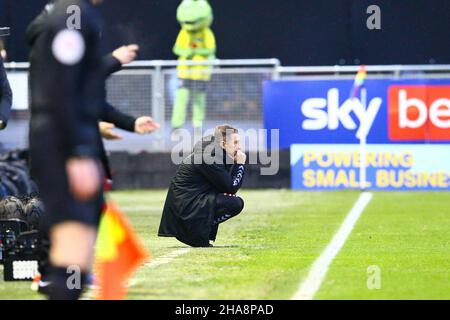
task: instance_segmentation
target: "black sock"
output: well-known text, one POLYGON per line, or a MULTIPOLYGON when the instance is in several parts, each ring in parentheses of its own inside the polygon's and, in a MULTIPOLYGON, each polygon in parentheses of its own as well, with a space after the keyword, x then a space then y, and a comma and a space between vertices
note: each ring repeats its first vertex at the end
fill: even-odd
POLYGON ((84 285, 86 277, 86 273, 81 273, 78 280, 77 276, 70 268, 66 267, 58 267, 50 266, 47 270, 47 279, 51 282, 50 289, 48 293, 48 298, 51 300, 78 300, 83 292, 84 285))

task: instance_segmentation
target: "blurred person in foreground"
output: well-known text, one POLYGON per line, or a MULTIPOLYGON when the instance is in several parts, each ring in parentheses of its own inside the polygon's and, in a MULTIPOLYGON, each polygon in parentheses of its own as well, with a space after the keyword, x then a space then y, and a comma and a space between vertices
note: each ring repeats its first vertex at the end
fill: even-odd
MULTIPOLYGON (((108 161, 100 135, 107 139, 118 139, 122 137, 111 129, 116 127, 141 134, 151 133, 160 126, 150 117, 144 116, 136 118, 121 112, 116 109, 106 101, 106 89, 105 80, 113 73, 120 70, 123 65, 132 62, 136 57, 139 47, 135 45, 121 46, 112 53, 102 57, 98 64, 93 63, 86 72, 96 78, 95 86, 98 91, 90 92, 90 99, 98 104, 91 103, 91 107, 99 109, 85 110, 80 109, 81 105, 73 106, 77 112, 90 111, 97 111, 96 117, 92 114, 84 120, 88 120, 91 133, 90 147, 95 151, 98 163, 103 164, 99 167, 100 175, 106 177, 104 186, 110 188, 112 176, 109 167, 108 161), (94 125, 93 119, 107 121, 100 123, 98 127, 94 125)), ((62 267, 57 270, 53 265, 52 253, 54 249, 52 232, 54 221, 48 219, 40 231, 41 235, 41 253, 39 269, 41 277, 37 278, 39 291, 52 297, 52 291, 58 290, 58 285, 53 274, 56 270, 62 274, 62 267), (50 257, 48 250, 51 246, 50 257)), ((27 37, 30 44, 34 49, 48 33, 49 24, 58 12, 58 6, 63 6, 63 1, 53 1, 47 5, 43 11, 30 25, 27 31, 27 37)), ((81 223, 87 225, 96 231, 100 218, 101 210, 104 204, 102 195, 100 195, 94 204, 87 208, 79 208, 81 212, 86 209, 85 215, 89 210, 88 219, 79 219, 81 223)), ((39 176, 41 173, 32 154, 32 174, 39 176)), ((99 36, 98 24, 92 31, 91 39, 98 40, 99 36)), ((69 65, 65 75, 69 78, 74 75, 69 72, 71 65, 69 65)), ((79 92, 83 95, 82 83, 77 83, 79 92)), ((31 56, 32 62, 35 55, 33 49, 31 56)), ((94 58, 98 59, 98 48, 94 58)), ((99 18, 92 15, 94 22, 99 18)), ((73 192, 64 195, 69 198, 73 192)), ((82 275, 86 278, 89 270, 82 275)), ((98 1, 90 1, 94 4, 98 4, 98 1)), ((88 10, 83 13, 93 13, 88 10)), ((92 251, 92 246, 87 251, 92 251)), ((71 298, 76 298, 74 293, 71 298)), ((92 10, 94 7, 86 7, 92 10)), ((50 193, 49 198, 54 197, 50 193)), ((57 206, 63 206, 60 202, 57 206)), ((77 102, 82 103, 79 99, 77 102)), ((84 61, 80 60, 80 64, 84 61)))
POLYGON ((0 131, 6 128, 10 116, 12 104, 12 91, 8 80, 7 75, 3 62, 6 58, 6 51, 3 46, 3 39, 0 38, 0 131))
POLYGON ((101 0, 58 0, 53 2, 47 16, 42 17, 39 32, 33 43, 30 58, 31 117, 30 124, 30 155, 33 174, 37 181, 40 193, 45 205, 51 244, 47 274, 51 289, 47 292, 49 299, 77 300, 82 293, 87 274, 91 271, 99 216, 104 202, 102 188, 103 173, 100 166, 101 151, 98 142, 100 138, 98 123, 101 112, 104 75, 99 67, 102 62, 100 50, 100 17, 95 7, 101 0), (80 28, 68 28, 68 7, 76 5, 80 10, 80 28), (69 276, 76 280, 71 287, 69 276))
POLYGON ((176 237, 179 241, 194 247, 211 247, 210 241, 216 241, 218 225, 240 214, 244 207, 244 200, 236 195, 244 180, 246 156, 240 149, 240 138, 238 130, 229 125, 216 126, 214 135, 205 137, 195 145, 193 152, 184 159, 170 185, 163 211, 158 235, 162 237, 176 237))

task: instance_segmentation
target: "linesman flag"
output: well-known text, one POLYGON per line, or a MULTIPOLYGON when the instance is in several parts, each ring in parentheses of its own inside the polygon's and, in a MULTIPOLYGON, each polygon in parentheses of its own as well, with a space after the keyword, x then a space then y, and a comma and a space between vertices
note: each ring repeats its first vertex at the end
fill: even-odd
POLYGON ((95 266, 95 278, 99 287, 96 298, 100 300, 121 300, 125 298, 127 294, 127 284, 134 271, 150 256, 143 247, 130 225, 122 213, 114 203, 108 202, 104 210, 101 221, 98 235, 95 266))
POLYGON ((351 96, 352 99, 357 97, 361 88, 364 87, 365 80, 367 75, 365 66, 363 65, 361 65, 356 75, 352 89, 351 96))

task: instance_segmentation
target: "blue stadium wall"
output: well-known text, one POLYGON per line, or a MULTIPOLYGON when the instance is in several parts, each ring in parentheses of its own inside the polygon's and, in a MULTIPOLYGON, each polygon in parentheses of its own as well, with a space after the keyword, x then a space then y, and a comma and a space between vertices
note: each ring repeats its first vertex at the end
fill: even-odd
MULTIPOLYGON (((218 39, 218 54, 220 58, 243 58, 278 57, 284 65, 323 65, 348 64, 407 64, 450 63, 450 41, 447 41, 450 22, 447 15, 450 10, 450 0, 424 0, 404 1, 382 0, 285 0, 281 1, 265 0, 211 0, 216 18, 213 26, 218 39), (381 30, 368 30, 366 26, 367 6, 376 4, 381 8, 381 30)), ((105 18, 105 51, 125 42, 139 42, 142 47, 140 59, 172 59, 171 49, 178 30, 175 14, 179 0, 105 0, 106 4, 102 8, 105 18)), ((27 60, 28 48, 25 42, 24 33, 27 25, 42 8, 47 0, 0 0, 0 25, 11 25, 14 34, 7 42, 11 60, 20 61, 27 60)))

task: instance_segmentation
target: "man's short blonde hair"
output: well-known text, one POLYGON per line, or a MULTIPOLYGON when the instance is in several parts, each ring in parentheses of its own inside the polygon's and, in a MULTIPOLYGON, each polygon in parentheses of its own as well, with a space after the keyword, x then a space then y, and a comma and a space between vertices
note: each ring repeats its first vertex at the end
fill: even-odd
POLYGON ((230 125, 226 124, 223 124, 223 125, 216 126, 214 134, 216 142, 219 143, 223 142, 221 141, 226 141, 229 136, 236 133, 239 133, 238 129, 235 128, 230 125))

